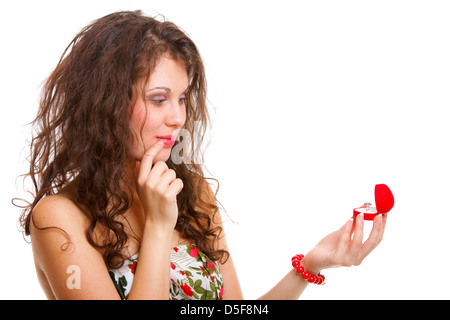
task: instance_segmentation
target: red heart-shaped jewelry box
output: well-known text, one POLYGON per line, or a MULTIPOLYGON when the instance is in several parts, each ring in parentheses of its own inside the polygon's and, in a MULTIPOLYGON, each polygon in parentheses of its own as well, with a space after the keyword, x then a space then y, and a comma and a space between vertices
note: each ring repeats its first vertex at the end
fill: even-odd
POLYGON ((383 184, 377 184, 375 187, 375 203, 376 207, 370 207, 371 203, 365 203, 365 205, 361 207, 353 209, 353 217, 357 218, 356 217, 359 213, 364 213, 364 220, 373 220, 375 216, 381 213, 387 213, 393 208, 394 204, 394 197, 391 191, 387 185, 383 184))

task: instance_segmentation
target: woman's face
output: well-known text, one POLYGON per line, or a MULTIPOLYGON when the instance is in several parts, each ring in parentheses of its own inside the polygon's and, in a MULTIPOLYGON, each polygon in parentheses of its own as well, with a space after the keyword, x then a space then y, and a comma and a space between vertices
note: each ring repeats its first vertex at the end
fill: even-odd
POLYGON ((186 119, 186 93, 188 86, 188 78, 186 69, 183 63, 172 59, 167 56, 163 56, 152 73, 149 80, 144 86, 145 96, 145 101, 143 101, 143 96, 138 92, 135 105, 132 112, 130 124, 132 133, 134 138, 128 149, 129 155, 136 160, 141 160, 146 150, 159 140, 164 140, 164 148, 154 157, 154 162, 159 161, 166 161, 170 158, 171 149, 180 130, 184 124, 186 119))

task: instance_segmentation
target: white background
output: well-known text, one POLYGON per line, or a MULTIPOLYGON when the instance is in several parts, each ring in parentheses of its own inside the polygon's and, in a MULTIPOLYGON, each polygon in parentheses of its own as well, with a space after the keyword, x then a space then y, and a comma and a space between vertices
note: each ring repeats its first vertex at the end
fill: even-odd
POLYGON ((254 299, 266 292, 290 270, 290 258, 297 253, 306 253, 324 236, 343 225, 350 216, 353 208, 368 200, 374 201, 373 189, 376 183, 385 183, 392 189, 397 203, 390 213, 383 243, 358 267, 326 270, 327 286, 309 286, 301 298, 306 299, 449 299, 450 154, 449 150, 450 62, 450 5, 447 1, 129 1, 11 1, 3 3, 0 11, 1 133, 1 224, 0 228, 2 299, 45 299, 35 275, 30 245, 25 242, 17 228, 18 210, 10 204, 11 197, 25 196, 19 174, 25 173, 29 128, 25 126, 36 114, 40 84, 54 68, 62 52, 79 30, 93 20, 115 11, 141 9, 149 15, 162 14, 185 30, 198 46, 205 63, 209 87, 209 99, 214 123, 205 162, 212 176, 220 181, 219 199, 230 217, 224 216, 227 235, 245 298, 254 299))

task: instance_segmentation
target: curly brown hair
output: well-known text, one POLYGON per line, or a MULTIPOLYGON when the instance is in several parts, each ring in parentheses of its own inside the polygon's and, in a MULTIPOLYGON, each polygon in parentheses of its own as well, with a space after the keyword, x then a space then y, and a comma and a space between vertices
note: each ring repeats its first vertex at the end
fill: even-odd
POLYGON ((109 268, 117 268, 126 258, 122 252, 127 243, 128 235, 118 217, 124 214, 133 202, 133 193, 124 178, 128 143, 132 137, 129 124, 130 118, 129 108, 133 105, 138 89, 138 82, 148 80, 151 72, 163 54, 169 54, 186 66, 189 82, 189 87, 186 94, 186 121, 184 128, 191 135, 188 150, 194 157, 190 163, 174 163, 170 158, 166 163, 183 182, 184 187, 178 197, 179 217, 175 228, 183 238, 194 241, 199 248, 212 259, 225 261, 229 256, 227 251, 217 249, 216 244, 223 230, 213 222, 215 214, 219 213, 216 196, 210 190, 201 166, 202 158, 200 147, 209 119, 206 103, 206 81, 202 60, 193 41, 173 23, 145 16, 141 11, 124 11, 110 14, 91 23, 80 31, 65 50, 58 64, 43 86, 38 114, 32 123, 34 130, 30 146, 30 168, 27 174, 33 182, 33 201, 24 206, 20 221, 26 235, 30 235, 30 223, 34 223, 32 212, 39 201, 46 196, 58 193, 72 181, 77 180, 76 203, 90 219, 91 224, 87 231, 87 238, 90 244, 102 251, 105 262, 109 268), (107 228, 109 236, 100 243, 94 241, 93 232, 97 223, 107 228))

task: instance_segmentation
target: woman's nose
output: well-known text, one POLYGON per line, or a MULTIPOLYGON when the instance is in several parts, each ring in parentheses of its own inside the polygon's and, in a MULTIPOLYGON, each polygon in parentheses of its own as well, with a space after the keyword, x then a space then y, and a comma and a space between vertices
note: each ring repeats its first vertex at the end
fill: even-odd
POLYGON ((178 99, 170 103, 170 108, 168 108, 168 113, 166 117, 166 121, 167 125, 172 126, 180 126, 184 125, 185 119, 185 107, 184 103, 180 103, 178 99))

